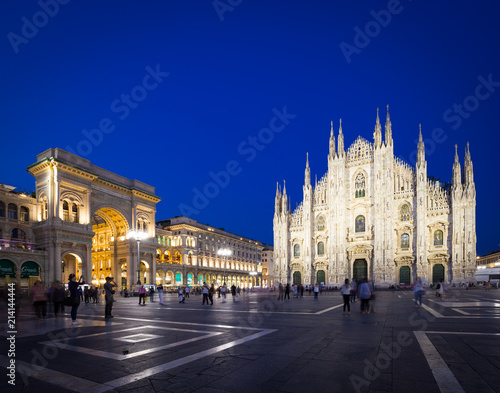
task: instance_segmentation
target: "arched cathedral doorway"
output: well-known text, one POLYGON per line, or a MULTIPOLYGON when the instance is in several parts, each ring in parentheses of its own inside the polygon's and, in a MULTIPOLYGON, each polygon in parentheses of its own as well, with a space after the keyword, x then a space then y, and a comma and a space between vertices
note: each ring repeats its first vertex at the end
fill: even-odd
POLYGON ((364 278, 368 278, 368 274, 367 263, 365 259, 356 259, 353 264, 353 277, 354 281, 359 282, 364 278))
POLYGON ((433 275, 432 282, 435 283, 439 282, 441 280, 445 281, 444 280, 444 266, 441 264, 435 264, 433 267, 433 275))
POLYGON ((293 273, 293 283, 294 285, 298 285, 301 284, 301 273, 297 271, 293 273))

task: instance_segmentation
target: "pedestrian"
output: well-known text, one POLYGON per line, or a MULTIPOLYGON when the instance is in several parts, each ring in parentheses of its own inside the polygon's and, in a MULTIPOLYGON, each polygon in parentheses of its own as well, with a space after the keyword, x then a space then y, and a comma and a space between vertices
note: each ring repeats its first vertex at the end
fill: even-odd
POLYGON ((443 294, 444 290, 443 285, 443 280, 441 280, 437 283, 436 288, 436 298, 439 299, 443 300, 443 294))
POLYGON ((349 285, 349 281, 346 277, 344 284, 341 287, 341 294, 343 297, 344 304, 343 305, 343 315, 345 315, 346 309, 347 307, 348 315, 350 315, 350 301, 352 288, 350 284, 349 285))
POLYGON ((35 311, 36 317, 39 321, 42 317, 46 319, 47 303, 48 298, 46 289, 43 286, 40 280, 34 282, 34 286, 30 289, 30 293, 35 311))
POLYGON ((300 297, 303 298, 304 291, 304 287, 301 283, 300 285, 300 297))
POLYGON ((283 300, 283 296, 284 290, 282 283, 280 283, 278 289, 278 300, 283 300))
POLYGON ((69 276, 68 289, 70 294, 70 298, 71 306, 72 307, 71 311, 72 325, 74 326, 82 324, 76 320, 78 308, 81 300, 81 289, 79 292, 79 286, 85 284, 84 280, 82 275, 77 283, 75 274, 70 274, 69 276))
POLYGON ((54 311, 55 317, 58 317, 59 313, 59 309, 64 316, 64 306, 65 290, 60 281, 56 281, 54 284, 53 289, 51 294, 52 298, 52 302, 54 306, 54 311))
POLYGON ((154 302, 154 295, 155 291, 153 286, 151 286, 149 290, 150 301, 153 302, 154 302))
POLYGON ((214 284, 212 283, 209 289, 209 293, 208 296, 211 303, 212 306, 213 304, 213 298, 215 291, 214 284))
POLYGON ((318 299, 319 291, 319 285, 317 282, 314 287, 314 299, 318 299))
POLYGON ((146 305, 145 302, 146 292, 146 290, 143 284, 139 290, 139 305, 141 305, 141 299, 142 301, 142 305, 146 305))
POLYGON ((283 301, 288 295, 288 300, 290 300, 290 285, 288 282, 285 287, 284 297, 283 301))
POLYGON ((207 305, 208 305, 208 301, 209 301, 208 297, 209 293, 209 288, 205 281, 203 284, 202 293, 203 298, 202 305, 204 305, 206 301, 207 305))
POLYGON ((112 277, 106 277, 106 283, 104 284, 105 296, 105 318, 113 318, 112 312, 112 308, 113 304, 115 291, 113 287, 117 286, 112 277))
POLYGON ((85 303, 89 303, 89 289, 90 288, 86 287, 84 289, 84 299, 85 303))
POLYGON ((365 277, 362 281, 361 285, 359 287, 359 296, 361 300, 361 313, 366 314, 370 313, 370 306, 369 302, 372 294, 371 291, 370 284, 368 284, 367 280, 365 277))
POLYGON ((227 287, 225 282, 221 288, 221 295, 223 299, 223 303, 227 302, 226 301, 226 299, 227 287))
POLYGON ((236 293, 236 286, 233 284, 231 287, 231 291, 233 302, 235 301, 236 293))
POLYGON ((184 290, 182 286, 180 286, 178 290, 178 297, 179 303, 185 303, 184 290))
POLYGON ((221 286, 218 286, 217 290, 218 296, 219 299, 221 296, 221 286))
POLYGON ((355 302, 356 301, 357 285, 356 280, 355 282, 354 278, 353 278, 350 284, 351 290, 351 302, 355 302))
POLYGON ((185 297, 188 298, 189 298, 190 290, 189 286, 188 285, 185 289, 185 297))
POLYGON ((162 305, 163 305, 163 287, 161 283, 160 283, 157 288, 159 300, 159 304, 162 305))
POLYGON ((415 299, 415 307, 417 307, 418 308, 422 306, 422 299, 424 290, 423 287, 422 281, 420 277, 418 277, 416 282, 415 282, 413 290, 415 299))

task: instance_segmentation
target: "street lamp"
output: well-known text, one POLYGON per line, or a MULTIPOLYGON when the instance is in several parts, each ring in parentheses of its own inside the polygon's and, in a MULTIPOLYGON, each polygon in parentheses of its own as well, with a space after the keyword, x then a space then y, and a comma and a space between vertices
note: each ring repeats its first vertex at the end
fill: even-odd
POLYGON ((224 285, 226 282, 226 256, 230 256, 231 254, 231 250, 226 248, 222 248, 217 251, 218 256, 219 255, 221 255, 223 256, 224 264, 224 285))
POLYGON ((127 239, 135 239, 137 242, 137 264, 138 280, 136 284, 141 285, 140 273, 140 242, 141 240, 146 238, 147 237, 147 233, 139 230, 132 230, 127 233, 127 239))

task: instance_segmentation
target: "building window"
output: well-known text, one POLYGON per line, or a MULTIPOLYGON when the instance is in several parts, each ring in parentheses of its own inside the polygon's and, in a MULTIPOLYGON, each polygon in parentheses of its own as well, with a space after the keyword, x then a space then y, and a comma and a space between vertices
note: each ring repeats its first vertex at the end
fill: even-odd
POLYGON ((29 222, 29 211, 27 207, 22 206, 20 210, 20 215, 21 221, 29 222))
POLYGON ((409 235, 406 233, 405 233, 401 235, 401 248, 404 249, 408 249, 409 247, 409 235))
POLYGON ((410 209, 408 204, 404 204, 401 208, 400 213, 400 220, 403 221, 409 221, 410 219, 410 209))
POLYGON ((11 234, 11 240, 24 241, 26 241, 26 235, 24 231, 18 228, 13 228, 11 234))
POLYGON ((5 217, 5 203, 0 201, 0 217, 5 217))
POLYGON ((63 220, 65 221, 69 221, 69 205, 67 201, 63 201, 63 220))
POLYGON ((356 233, 361 232, 365 232, 365 217, 362 215, 358 215, 355 220, 355 231, 356 233))
POLYGON ((72 205, 72 221, 76 223, 80 222, 79 221, 79 218, 78 205, 74 203, 72 205))
POLYGON ((14 204, 10 203, 8 206, 8 218, 11 219, 18 219, 17 210, 17 206, 14 204))
POLYGON ((443 245, 443 231, 439 230, 436 230, 434 233, 434 245, 437 246, 443 245))
POLYGON ((358 174, 355 178, 355 198, 365 197, 365 177, 363 173, 358 173, 358 174))
POLYGON ((294 247, 294 255, 295 257, 299 257, 300 255, 300 246, 299 244, 295 244, 294 247))
POLYGON ((324 231, 325 229, 325 220, 324 216, 320 216, 318 219, 317 230, 320 231, 324 231))
POLYGON ((319 242, 317 246, 318 255, 324 255, 324 244, 323 242, 319 242))

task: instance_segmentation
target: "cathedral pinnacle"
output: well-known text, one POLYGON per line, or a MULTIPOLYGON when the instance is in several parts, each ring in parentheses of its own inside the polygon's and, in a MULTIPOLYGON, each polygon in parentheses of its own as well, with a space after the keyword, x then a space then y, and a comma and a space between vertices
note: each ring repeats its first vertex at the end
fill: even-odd
POLYGON ((417 163, 418 165, 422 164, 425 160, 425 146, 423 140, 421 128, 421 124, 419 124, 419 137, 418 148, 417 163))
POLYGON ((385 127, 385 141, 386 145, 389 145, 393 143, 392 140, 392 124, 390 119, 389 110, 389 105, 387 105, 387 111, 385 127))
POLYGON ((379 108, 377 108, 377 112, 376 123, 374 133, 374 144, 375 148, 381 147, 382 141, 381 126, 379 116, 379 108))
POLYGON ((307 152, 305 175, 305 186, 310 185, 311 182, 310 177, 310 170, 308 157, 308 153, 307 152))
POLYGON ((464 169, 463 167, 464 175, 464 183, 467 184, 473 183, 473 166, 470 154, 469 146, 469 142, 467 142, 467 145, 465 150, 464 169))
POLYGON ((331 121, 331 129, 330 144, 329 155, 332 159, 335 155, 335 141, 333 125, 333 121, 331 121))
POLYGON ((342 131, 342 119, 340 119, 339 131, 338 142, 338 149, 337 147, 338 155, 340 156, 344 154, 344 137, 342 131))
POLYGON ((453 187, 456 188, 461 186, 461 168, 458 155, 458 148, 456 144, 455 146, 455 158, 453 166, 453 187))

